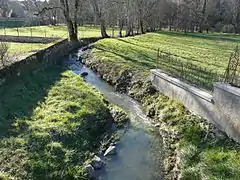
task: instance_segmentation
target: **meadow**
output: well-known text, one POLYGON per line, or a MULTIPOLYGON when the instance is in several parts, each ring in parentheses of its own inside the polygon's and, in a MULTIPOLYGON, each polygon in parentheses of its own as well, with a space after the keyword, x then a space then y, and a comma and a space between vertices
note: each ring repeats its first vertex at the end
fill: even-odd
MULTIPOLYGON (((59 25, 55 26, 36 26, 28 27, 12 28, 0 29, 0 35, 5 35, 5 31, 6 33, 6 35, 11 35, 18 36, 29 36, 48 37, 52 37, 67 38, 68 36, 68 34, 67 27, 63 25, 59 25)), ((92 37, 100 37, 101 35, 100 31, 100 27, 98 26, 84 25, 86 26, 79 26, 78 30, 79 32, 79 38, 92 37)), ((111 33, 111 29, 107 29, 107 31, 110 35, 111 33)))
MULTIPOLYGON (((12 28, 0 29, 0 35, 4 35, 5 33, 6 31, 6 35, 23 36, 29 36, 50 37, 58 37, 61 39, 68 38, 68 32, 66 26, 62 25, 57 25, 59 26, 36 26, 30 27, 12 28)), ((11 42, 13 43, 8 43, 9 47, 9 55, 12 56, 18 60, 20 60, 38 51, 39 50, 46 48, 54 44, 54 42, 52 43, 47 44, 35 43, 15 43, 11 42)), ((100 27, 87 25, 88 26, 83 26, 79 27, 79 38, 94 37, 100 37, 101 35, 100 31, 100 27)), ((112 30, 108 28, 108 33, 111 34, 112 30)))
POLYGON ((44 49, 54 44, 52 43, 47 44, 35 43, 16 43, 10 42, 12 43, 7 43, 9 48, 8 54, 9 53, 11 55, 16 56, 18 55, 22 56, 20 55, 28 56, 42 49, 44 49))
POLYGON ((210 90, 211 90, 213 81, 218 81, 223 75, 227 67, 229 58, 231 53, 237 45, 237 42, 227 40, 223 40, 204 38, 180 33, 170 32, 161 32, 157 33, 149 33, 139 36, 115 39, 104 39, 97 42, 92 52, 92 56, 108 61, 124 65, 125 68, 134 67, 148 72, 150 69, 158 67, 170 74, 174 76, 179 76, 188 82, 210 90), (159 50, 159 57, 158 54, 158 48, 159 50))

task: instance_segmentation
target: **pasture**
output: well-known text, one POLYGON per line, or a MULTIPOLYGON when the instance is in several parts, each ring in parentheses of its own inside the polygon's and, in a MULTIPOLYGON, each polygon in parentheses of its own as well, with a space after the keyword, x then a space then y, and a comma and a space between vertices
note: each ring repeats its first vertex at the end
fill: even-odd
POLYGON ((223 75, 228 64, 229 56, 237 44, 237 42, 229 40, 224 40, 204 38, 181 33, 169 32, 161 32, 157 33, 150 33, 139 36, 115 39, 105 39, 98 41, 94 47, 93 56, 104 60, 122 64, 126 67, 136 67, 139 69, 146 71, 157 66, 174 76, 178 76, 193 84, 199 85, 207 89, 211 89, 212 83, 214 81, 218 81, 223 75), (159 50, 159 56, 158 53, 158 48, 159 50))
MULTIPOLYGON (((68 36, 68 34, 67 27, 63 25, 59 25, 55 26, 36 26, 28 27, 12 28, 0 29, 0 35, 4 35, 25 36, 29 36, 48 37, 54 37, 67 38, 68 36)), ((98 26, 84 25, 86 26, 79 26, 78 30, 79 32, 79 38, 90 37, 100 37, 101 35, 100 31, 100 27, 98 26)), ((111 29, 107 29, 108 33, 111 34, 111 29)))

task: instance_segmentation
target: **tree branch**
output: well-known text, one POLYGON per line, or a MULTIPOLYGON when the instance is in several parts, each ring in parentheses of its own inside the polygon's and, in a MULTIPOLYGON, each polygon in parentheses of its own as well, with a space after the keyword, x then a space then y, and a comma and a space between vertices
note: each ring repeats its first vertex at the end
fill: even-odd
POLYGON ((38 15, 37 16, 42 14, 46 12, 47 11, 54 10, 55 9, 59 9, 63 10, 63 8, 61 7, 44 7, 42 10, 37 13, 34 13, 34 15, 38 15))

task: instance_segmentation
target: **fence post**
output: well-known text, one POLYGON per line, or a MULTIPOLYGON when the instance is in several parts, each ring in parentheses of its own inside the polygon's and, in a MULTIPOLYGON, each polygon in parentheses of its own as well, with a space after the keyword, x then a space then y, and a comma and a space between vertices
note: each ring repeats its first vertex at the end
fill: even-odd
POLYGON ((181 78, 183 81, 184 77, 184 65, 182 61, 181 63, 181 78))
POLYGON ((17 27, 17 33, 19 38, 19 29, 17 27))
POLYGON ((4 34, 6 37, 6 30, 4 26, 4 34))
POLYGON ((46 39, 46 29, 44 30, 45 36, 46 39))
POLYGON ((159 62, 160 50, 158 47, 157 56, 156 69, 160 68, 159 67, 159 63, 158 65, 159 62))
POLYGON ((32 28, 30 28, 31 38, 32 36, 32 28))

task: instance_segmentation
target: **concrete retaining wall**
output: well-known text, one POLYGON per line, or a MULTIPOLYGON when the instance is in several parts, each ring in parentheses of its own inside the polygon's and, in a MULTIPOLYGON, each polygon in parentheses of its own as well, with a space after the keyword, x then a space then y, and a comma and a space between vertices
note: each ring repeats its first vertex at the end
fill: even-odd
POLYGON ((61 38, 47 37, 41 37, 31 36, 33 37, 29 36, 20 36, 0 35, 0 41, 5 42, 11 42, 28 43, 40 43, 47 44, 58 40, 61 38))
POLYGON ((217 83, 214 86, 214 90, 213 95, 203 90, 197 88, 170 76, 159 70, 151 70, 151 80, 153 85, 161 92, 167 96, 182 103, 183 105, 195 114, 200 116, 212 122, 221 130, 226 132, 230 136, 234 139, 240 142, 240 89, 227 84, 217 83))
POLYGON ((67 55, 74 50, 80 47, 81 46, 86 45, 90 43, 92 43, 98 40, 100 38, 86 38, 82 39, 78 42, 71 42, 66 39, 51 46, 45 49, 41 50, 34 54, 20 61, 18 61, 14 63, 10 66, 2 69, 0 69, 0 85, 2 84, 1 83, 6 81, 9 78, 15 76, 19 76, 23 73, 24 73, 35 70, 40 68, 44 68, 50 65, 58 63, 61 59, 62 57, 67 55))

